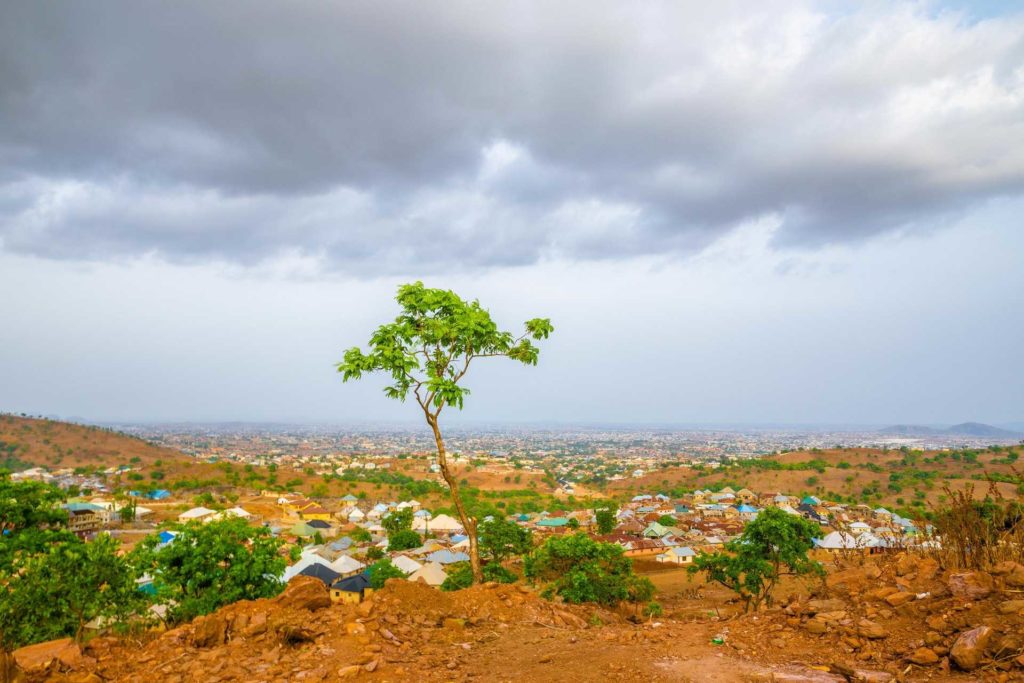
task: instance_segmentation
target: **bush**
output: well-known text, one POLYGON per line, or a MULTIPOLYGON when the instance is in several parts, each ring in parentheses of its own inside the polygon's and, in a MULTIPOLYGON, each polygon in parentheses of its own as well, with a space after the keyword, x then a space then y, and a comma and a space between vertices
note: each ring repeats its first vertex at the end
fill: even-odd
POLYGON ((367 572, 369 577, 370 585, 373 589, 378 589, 382 588, 388 579, 397 578, 405 578, 405 574, 392 563, 390 559, 385 558, 379 560, 368 568, 367 572))
POLYGON ((526 576, 536 583, 544 584, 543 596, 559 595, 568 602, 575 603, 591 602, 611 606, 623 601, 646 602, 653 596, 654 588, 649 579, 634 575, 631 561, 625 557, 623 549, 616 544, 597 542, 583 533, 551 537, 525 559, 526 576))
MULTIPOLYGON (((452 591, 461 590, 469 587, 473 584, 470 563, 459 563, 448 570, 447 576, 440 588, 445 591, 452 591)), ((518 578, 515 574, 496 563, 488 563, 482 569, 484 581, 493 581, 499 583, 514 583, 518 578)))
POLYGON ((422 538, 417 532, 410 530, 403 530, 390 535, 388 541, 388 551, 398 551, 419 548, 422 544, 422 538))

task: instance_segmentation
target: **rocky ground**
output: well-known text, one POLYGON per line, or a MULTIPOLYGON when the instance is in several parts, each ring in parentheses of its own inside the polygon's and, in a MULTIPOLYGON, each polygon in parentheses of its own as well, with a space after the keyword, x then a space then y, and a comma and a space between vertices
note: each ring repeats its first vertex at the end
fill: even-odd
POLYGON ((787 681, 791 683, 924 680, 945 681, 1024 681, 1024 565, 1006 562, 987 572, 941 572, 933 559, 906 556, 859 562, 831 573, 823 584, 785 599, 780 606, 757 614, 735 616, 736 604, 717 604, 725 598, 695 594, 666 600, 666 617, 638 621, 629 610, 614 611, 546 602, 526 587, 490 584, 447 594, 425 586, 396 580, 359 606, 332 605, 319 581, 300 576, 276 599, 236 603, 186 625, 138 640, 97 637, 81 649, 67 640, 33 646, 0 657, 0 683, 135 681, 189 682, 198 681, 529 681, 787 681))

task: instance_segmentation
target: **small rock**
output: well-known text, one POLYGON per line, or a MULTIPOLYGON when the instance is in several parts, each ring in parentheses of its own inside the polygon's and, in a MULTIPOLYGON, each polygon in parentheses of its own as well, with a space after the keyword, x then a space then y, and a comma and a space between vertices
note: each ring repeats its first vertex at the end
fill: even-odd
POLYGON ((858 624, 857 631, 859 635, 865 638, 877 640, 886 638, 889 634, 887 630, 882 625, 863 618, 858 624))
POLYGON ((915 599, 915 594, 907 592, 896 592, 885 597, 885 601, 891 606, 896 607, 904 604, 914 599, 915 599))
POLYGON ((905 658, 915 664, 922 666, 929 666, 938 663, 939 657, 932 649, 925 647, 920 647, 905 658))

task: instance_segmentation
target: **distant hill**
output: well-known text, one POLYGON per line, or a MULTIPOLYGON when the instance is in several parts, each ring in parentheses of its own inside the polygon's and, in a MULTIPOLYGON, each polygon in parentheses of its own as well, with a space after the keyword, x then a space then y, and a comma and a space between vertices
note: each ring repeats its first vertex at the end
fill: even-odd
POLYGON ((879 430, 877 433, 896 436, 934 436, 938 435, 1007 438, 1015 438, 1023 435, 1020 433, 981 423, 973 422, 965 422, 945 428, 938 428, 919 425, 895 425, 879 430))
POLYGON ((55 469, 84 466, 98 466, 107 467, 132 464, 145 467, 160 461, 164 464, 194 463, 187 455, 173 449, 156 446, 136 437, 107 429, 45 419, 0 415, 0 468, 14 470, 37 466, 55 469))

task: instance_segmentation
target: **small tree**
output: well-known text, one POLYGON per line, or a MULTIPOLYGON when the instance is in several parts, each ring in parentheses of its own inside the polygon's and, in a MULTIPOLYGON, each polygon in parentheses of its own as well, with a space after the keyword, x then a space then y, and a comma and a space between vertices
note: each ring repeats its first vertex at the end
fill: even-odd
POLYGON ((547 338, 554 329, 548 319, 537 318, 525 322, 525 333, 519 336, 499 330, 488 312, 477 301, 467 302, 451 291, 427 288, 420 282, 400 286, 396 299, 403 310, 394 322, 380 326, 371 336, 369 353, 365 353, 358 347, 350 348, 336 367, 346 381, 358 379, 367 373, 382 372, 389 374, 392 381, 384 390, 389 398, 405 401, 410 394, 414 396, 434 437, 440 471, 450 491, 456 511, 469 539, 471 568, 475 583, 482 580, 476 519, 468 514, 460 493, 460 484, 449 464, 439 421, 443 409, 448 406, 461 409, 469 390, 460 384, 476 358, 505 357, 530 365, 537 364, 539 351, 532 341, 547 338))
POLYGON ((744 600, 746 610, 757 609, 763 604, 771 606, 773 599, 772 591, 781 576, 821 575, 823 571, 821 564, 809 558, 808 553, 813 547, 813 540, 820 531, 819 525, 776 508, 767 508, 758 514, 757 518, 747 525, 741 536, 725 545, 725 552, 698 555, 689 569, 690 573, 704 572, 708 579, 734 591, 744 600))
POLYGON ((395 510, 388 513, 381 519, 381 525, 389 536, 398 532, 412 529, 413 515, 411 507, 400 510, 395 510))
POLYGON ((659 517, 658 522, 660 525, 668 527, 675 526, 676 520, 673 516, 665 514, 659 517))
POLYGON ((610 507, 606 506, 595 508, 595 514, 597 529, 600 534, 609 534, 614 530, 617 524, 615 513, 610 507))
POLYGON ((624 601, 643 603, 649 602, 654 594, 654 587, 648 578, 634 575, 631 561, 625 556, 622 547, 617 544, 598 542, 581 532, 573 535, 553 536, 527 557, 525 564, 526 577, 545 585, 544 596, 558 595, 568 602, 575 603, 592 602, 612 606, 624 601))
POLYGON ((511 556, 525 554, 532 549, 533 543, 531 531, 503 518, 495 518, 480 524, 480 547, 485 560, 500 563, 511 556))

